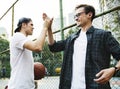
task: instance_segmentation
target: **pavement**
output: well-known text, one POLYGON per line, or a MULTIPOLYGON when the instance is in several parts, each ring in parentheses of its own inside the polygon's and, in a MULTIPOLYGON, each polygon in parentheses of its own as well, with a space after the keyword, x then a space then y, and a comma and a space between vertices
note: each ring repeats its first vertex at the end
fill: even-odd
POLYGON ((7 78, 1 78, 0 81, 0 89, 4 89, 5 87, 8 83, 9 79, 7 78))
MULTIPOLYGON (((59 76, 55 76, 51 77, 49 76, 47 77, 47 76, 43 78, 44 79, 38 80, 36 81, 38 85, 37 89, 58 89, 59 83, 59 76)), ((112 89, 120 89, 120 77, 115 77, 110 80, 110 81, 112 89)), ((3 79, 0 79, 0 89, 4 89, 5 87, 8 83, 9 79, 7 78, 3 79)))
MULTIPOLYGON (((59 83, 59 77, 58 76, 56 77, 44 77, 43 79, 35 81, 38 83, 38 88, 36 89, 58 89, 59 83)), ((8 84, 9 80, 10 79, 6 78, 4 79, 0 79, 0 89, 4 89, 7 84, 8 84)))

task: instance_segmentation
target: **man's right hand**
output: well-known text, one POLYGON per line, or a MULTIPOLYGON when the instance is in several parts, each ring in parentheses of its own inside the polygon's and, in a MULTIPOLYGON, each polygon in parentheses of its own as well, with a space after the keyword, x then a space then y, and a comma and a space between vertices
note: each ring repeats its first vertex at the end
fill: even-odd
POLYGON ((43 13, 43 17, 42 15, 44 22, 43 27, 49 29, 51 29, 51 25, 52 25, 53 18, 51 19, 48 17, 46 13, 43 13))

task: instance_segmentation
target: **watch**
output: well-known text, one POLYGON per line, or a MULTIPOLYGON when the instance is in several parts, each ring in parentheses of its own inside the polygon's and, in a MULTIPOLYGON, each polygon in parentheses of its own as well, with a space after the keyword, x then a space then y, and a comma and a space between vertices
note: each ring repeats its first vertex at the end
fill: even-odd
POLYGON ((114 76, 119 70, 119 68, 115 66, 114 65, 115 71, 114 76))
POLYGON ((115 66, 114 65, 115 71, 119 71, 119 68, 115 66))

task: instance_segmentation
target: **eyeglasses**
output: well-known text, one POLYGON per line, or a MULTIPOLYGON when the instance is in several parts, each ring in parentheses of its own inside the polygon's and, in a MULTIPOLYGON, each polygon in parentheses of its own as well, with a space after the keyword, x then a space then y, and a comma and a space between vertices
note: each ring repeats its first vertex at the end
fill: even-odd
POLYGON ((74 17, 74 19, 78 17, 82 14, 86 12, 79 12, 81 13, 77 13, 74 17))

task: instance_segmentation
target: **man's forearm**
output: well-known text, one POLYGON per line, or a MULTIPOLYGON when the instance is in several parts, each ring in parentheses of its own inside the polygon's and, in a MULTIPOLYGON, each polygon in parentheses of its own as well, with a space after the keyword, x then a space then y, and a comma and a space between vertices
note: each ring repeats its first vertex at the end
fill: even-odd
POLYGON ((50 28, 48 31, 48 44, 50 45, 54 44, 54 40, 53 36, 52 31, 50 28))

